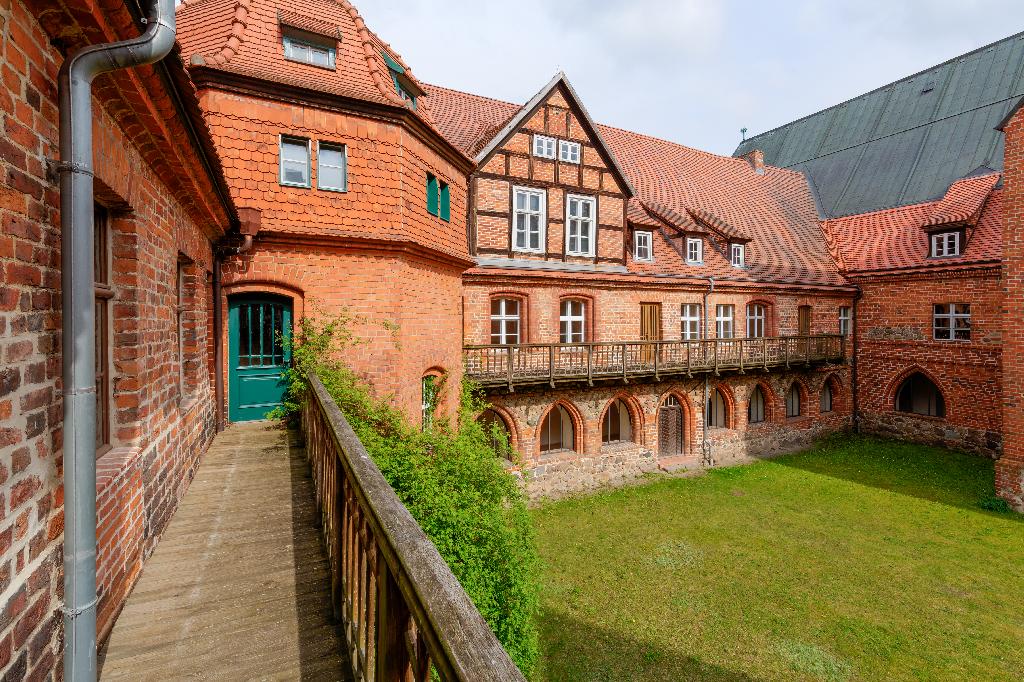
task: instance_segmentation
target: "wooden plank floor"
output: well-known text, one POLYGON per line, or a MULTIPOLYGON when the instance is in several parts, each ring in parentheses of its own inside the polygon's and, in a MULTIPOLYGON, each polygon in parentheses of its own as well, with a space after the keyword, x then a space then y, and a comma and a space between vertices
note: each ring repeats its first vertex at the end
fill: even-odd
POLYGON ((289 444, 296 436, 268 421, 232 425, 218 435, 116 623, 100 661, 100 678, 109 680, 345 680, 351 676, 337 628, 331 622, 329 575, 315 519, 312 484, 302 450, 289 444))

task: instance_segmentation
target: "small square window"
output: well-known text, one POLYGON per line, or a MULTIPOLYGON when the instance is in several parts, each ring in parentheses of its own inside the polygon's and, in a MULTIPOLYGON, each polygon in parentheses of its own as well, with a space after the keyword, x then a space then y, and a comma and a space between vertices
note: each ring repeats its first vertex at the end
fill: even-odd
POLYGON ((310 188, 310 143, 308 139, 282 136, 280 140, 280 185, 310 188))
POLYGON ((931 234, 931 257, 948 257, 960 255, 960 239, 961 235, 959 231, 950 232, 931 234))
POLYGON ((736 267, 744 267, 745 263, 745 248, 743 244, 733 243, 730 247, 730 260, 732 265, 736 267))
POLYGON ((636 231, 634 234, 635 239, 634 248, 634 260, 642 262, 649 262, 653 261, 652 244, 652 233, 647 231, 636 231))
POLYGON ((576 164, 580 163, 580 144, 575 142, 563 141, 559 141, 559 159, 564 162, 576 164))
POLYGON ((686 259, 689 264, 703 264, 703 241, 699 238, 687 238, 686 243, 686 259))
POLYGON ((317 156, 318 164, 317 168, 318 174, 317 185, 318 189, 343 192, 347 190, 347 154, 345 145, 322 142, 318 142, 318 151, 317 156))
POLYGON ((533 155, 540 158, 555 159, 555 146, 556 140, 550 137, 538 135, 534 135, 533 140, 533 155))
POLYGON ((933 337, 937 340, 969 340, 971 331, 970 304, 949 303, 947 304, 933 304, 933 337))
POLYGON ((290 35, 283 35, 284 55, 286 59, 328 69, 335 69, 336 53, 335 47, 315 41, 290 35))

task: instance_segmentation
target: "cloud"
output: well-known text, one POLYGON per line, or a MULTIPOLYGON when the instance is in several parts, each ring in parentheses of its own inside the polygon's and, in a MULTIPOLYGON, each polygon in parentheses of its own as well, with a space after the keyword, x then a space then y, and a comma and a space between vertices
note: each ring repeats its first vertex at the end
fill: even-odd
POLYGON ((719 153, 730 154, 745 126, 752 135, 811 113, 1008 35, 1016 27, 1024 27, 1024 4, 1018 0, 797 0, 782 3, 747 0, 560 0, 523 0, 513 5, 493 0, 410 0, 403 2, 355 0, 368 24, 403 55, 420 79, 519 103, 529 98, 559 69, 565 70, 596 120, 719 153))

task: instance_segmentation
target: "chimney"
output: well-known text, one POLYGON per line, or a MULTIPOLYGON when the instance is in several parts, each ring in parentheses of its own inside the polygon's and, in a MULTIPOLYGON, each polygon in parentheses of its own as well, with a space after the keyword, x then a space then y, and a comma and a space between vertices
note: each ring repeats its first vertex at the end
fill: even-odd
POLYGON ((1019 511, 1024 511, 1024 394, 1024 330, 1018 322, 1024 315, 1024 214, 1024 109, 1018 104, 999 127, 1004 133, 1004 160, 1002 286, 1002 312, 1003 330, 1002 355, 1004 366, 1002 382, 1003 453, 995 466, 996 492, 1019 511))
POLYGON ((748 161, 757 175, 763 175, 765 172, 764 155, 762 150, 754 149, 740 157, 748 161))

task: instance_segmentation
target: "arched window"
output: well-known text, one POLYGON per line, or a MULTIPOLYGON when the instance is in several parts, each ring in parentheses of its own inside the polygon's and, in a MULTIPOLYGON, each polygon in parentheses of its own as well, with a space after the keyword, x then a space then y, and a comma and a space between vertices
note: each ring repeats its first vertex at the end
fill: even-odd
POLYGON ((545 452, 561 450, 573 450, 575 441, 575 430, 571 417, 566 409, 561 405, 557 405, 548 412, 541 426, 541 452, 545 452))
POLYGON ((714 389, 708 398, 706 409, 706 425, 710 428, 725 428, 727 425, 727 406, 724 397, 719 389, 714 389))
POLYGON ((502 417, 494 409, 487 409, 479 416, 477 420, 484 429, 490 443, 496 454, 507 459, 512 459, 511 436, 508 426, 502 417))
POLYGON ((560 343, 583 343, 586 339, 585 329, 586 325, 586 305, 584 301, 576 299, 564 299, 560 305, 560 343))
POLYGON ((937 386, 927 377, 919 372, 915 372, 906 378, 899 387, 896 396, 896 409, 901 412, 938 417, 945 417, 945 405, 943 396, 937 386))
POLYGON ((756 386, 751 394, 748 405, 748 423, 752 424, 765 422, 765 397, 760 386, 756 386))
POLYGON ((833 393, 831 383, 827 380, 822 387, 820 398, 820 406, 819 411, 822 413, 830 413, 833 409, 833 393))
POLYGON ((616 398, 609 406, 602 421, 602 443, 607 444, 619 442, 632 442, 632 432, 629 411, 621 399, 616 398))
POLYGON ((801 399, 799 387, 795 381, 790 387, 786 395, 786 417, 798 417, 801 413, 801 399))
POLYGON ((491 302, 491 313, 490 317, 491 327, 491 343, 505 345, 519 344, 521 336, 521 311, 520 300, 515 298, 493 298, 491 302))
POLYGON ((439 401, 439 396, 441 384, 441 377, 431 374, 422 377, 421 382, 421 424, 424 431, 429 430, 433 425, 435 415, 439 401))

